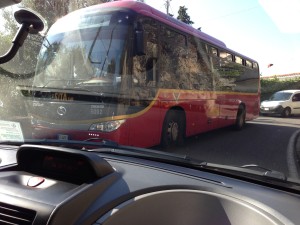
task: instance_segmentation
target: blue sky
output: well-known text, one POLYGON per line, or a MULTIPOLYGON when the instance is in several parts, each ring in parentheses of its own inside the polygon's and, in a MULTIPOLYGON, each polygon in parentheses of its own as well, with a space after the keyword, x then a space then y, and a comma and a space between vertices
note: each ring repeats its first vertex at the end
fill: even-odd
MULTIPOLYGON (((300 73, 300 0, 204 0, 171 0, 170 5, 169 12, 177 17, 179 6, 185 6, 195 28, 201 27, 202 31, 223 41, 230 48, 258 61, 262 75, 284 74, 289 73, 300 73), (266 66, 271 63, 274 65, 269 68, 266 66)), ((145 0, 146 3, 161 11, 166 12, 165 4, 166 0, 145 0)))

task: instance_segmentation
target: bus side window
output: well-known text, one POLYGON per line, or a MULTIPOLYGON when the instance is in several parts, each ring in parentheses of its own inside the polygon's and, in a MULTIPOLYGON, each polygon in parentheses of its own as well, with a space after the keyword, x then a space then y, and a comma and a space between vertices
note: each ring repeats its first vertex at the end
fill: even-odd
POLYGON ((229 53, 225 51, 220 51, 221 66, 226 66, 233 61, 233 57, 232 54, 229 53))
POLYGON ((210 53, 214 56, 218 56, 218 50, 216 48, 212 47, 210 47, 210 53))
POLYGON ((232 54, 227 52, 223 50, 221 50, 220 53, 220 68, 219 70, 220 76, 226 77, 227 76, 234 76, 234 75, 236 71, 233 65, 233 56, 232 54))
POLYGON ((257 63, 253 63, 253 69, 258 70, 258 64, 257 63))
POLYGON ((219 58, 218 49, 214 48, 216 47, 210 46, 208 44, 207 48, 208 46, 208 54, 210 58, 210 63, 213 71, 219 69, 219 58))
POLYGON ((152 20, 144 17, 139 19, 139 22, 142 26, 144 32, 145 44, 146 42, 145 51, 145 55, 137 55, 133 57, 133 83, 134 87, 141 87, 136 89, 135 95, 139 98, 147 98, 151 96, 152 91, 148 88, 152 88, 156 87, 157 79, 157 60, 158 56, 157 49, 158 36, 157 38, 158 27, 156 23, 152 20))
POLYGON ((246 60, 246 66, 252 68, 252 62, 251 62, 248 60, 246 60))
POLYGON ((179 33, 164 26, 162 26, 160 33, 161 34, 160 39, 160 44, 159 46, 160 50, 159 65, 160 69, 159 76, 159 86, 165 88, 182 89, 180 88, 186 89, 190 89, 190 82, 187 73, 187 67, 186 63, 187 57, 187 47, 186 36, 179 33))
POLYGON ((219 78, 217 88, 219 90, 234 90, 236 86, 236 83, 235 85, 238 75, 239 77, 239 71, 235 66, 234 62, 233 61, 233 55, 230 53, 224 50, 220 50, 220 67, 218 71, 219 73, 219 78))
POLYGON ((214 90, 216 86, 218 81, 218 70, 220 66, 218 53, 218 49, 217 49, 214 47, 207 44, 206 43, 207 47, 207 52, 210 69, 212 78, 212 87, 214 90))
POLYGON ((238 65, 239 64, 243 65, 243 59, 241 57, 237 56, 235 56, 235 61, 238 65))
POLYGON ((188 41, 188 59, 190 64, 189 66, 190 80, 191 84, 191 88, 197 90, 211 90, 212 85, 212 81, 210 72, 208 64, 207 52, 205 44, 199 40, 191 36, 189 36, 188 41))

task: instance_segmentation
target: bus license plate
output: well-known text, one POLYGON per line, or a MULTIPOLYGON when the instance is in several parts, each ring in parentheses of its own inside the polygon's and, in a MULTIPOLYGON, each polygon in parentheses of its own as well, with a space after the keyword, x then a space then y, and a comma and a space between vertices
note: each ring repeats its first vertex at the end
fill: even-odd
POLYGON ((58 134, 58 140, 69 140, 69 136, 64 134, 58 134))

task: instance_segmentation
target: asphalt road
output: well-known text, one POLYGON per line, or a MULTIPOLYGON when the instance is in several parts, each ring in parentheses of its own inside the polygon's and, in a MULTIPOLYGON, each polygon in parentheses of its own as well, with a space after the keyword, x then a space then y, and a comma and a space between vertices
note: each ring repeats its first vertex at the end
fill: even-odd
POLYGON ((204 133, 194 137, 188 138, 184 147, 175 149, 171 152, 182 154, 186 154, 193 158, 213 163, 218 163, 230 165, 240 166, 248 164, 255 164, 274 170, 281 171, 288 175, 288 163, 287 150, 290 139, 294 132, 300 129, 300 117, 285 118, 275 117, 260 117, 255 120, 247 123, 243 130, 239 131, 235 131, 230 128, 226 128, 204 133))
MULTIPOLYGON (((270 169, 282 172, 289 176, 289 169, 288 164, 292 164, 288 160, 288 150, 289 142, 294 133, 300 130, 300 116, 295 116, 290 118, 270 117, 263 116, 265 117, 260 117, 253 121, 247 122, 244 128, 239 131, 234 130, 231 128, 224 128, 201 134, 187 139, 185 145, 171 150, 171 152, 181 154, 187 155, 193 158, 206 161, 211 163, 215 163, 238 166, 254 164, 270 169)), ((24 126, 24 122, 21 117, 20 121, 24 126)), ((30 136, 30 132, 26 135, 30 136)))

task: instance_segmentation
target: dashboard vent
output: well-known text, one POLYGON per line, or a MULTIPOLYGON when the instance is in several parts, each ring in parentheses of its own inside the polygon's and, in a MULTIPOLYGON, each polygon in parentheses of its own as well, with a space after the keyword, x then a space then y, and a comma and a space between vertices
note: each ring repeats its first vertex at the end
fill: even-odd
POLYGON ((0 224, 3 225, 13 225, 11 224, 18 225, 30 225, 32 224, 35 217, 36 213, 35 211, 19 207, 3 203, 0 203, 0 224))

